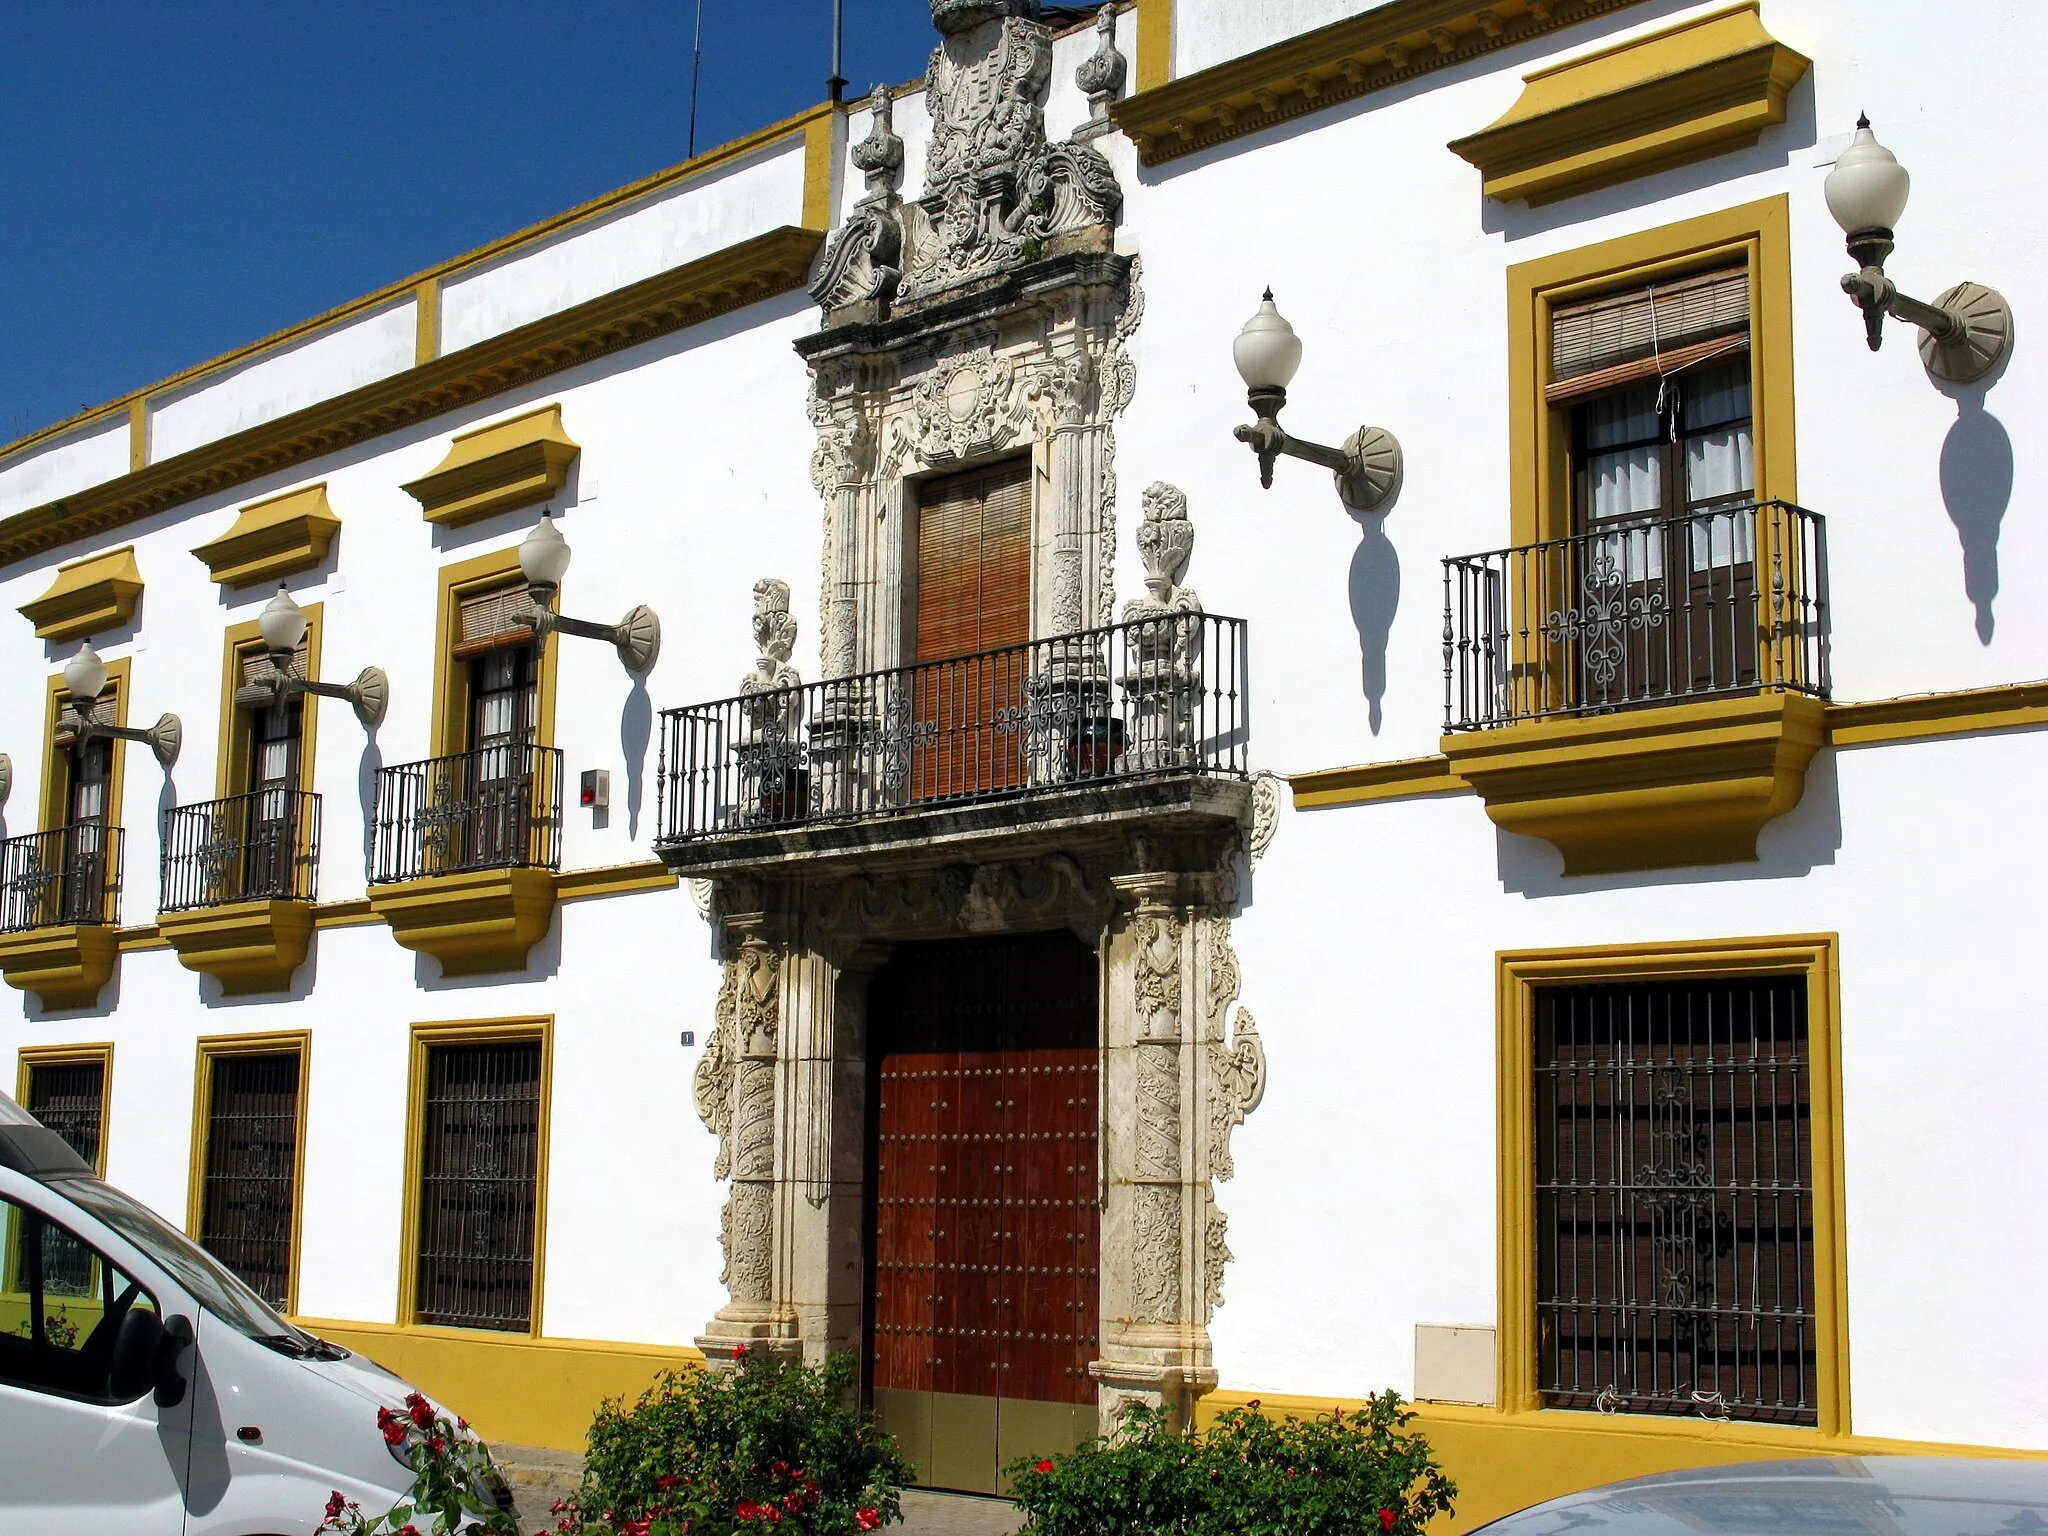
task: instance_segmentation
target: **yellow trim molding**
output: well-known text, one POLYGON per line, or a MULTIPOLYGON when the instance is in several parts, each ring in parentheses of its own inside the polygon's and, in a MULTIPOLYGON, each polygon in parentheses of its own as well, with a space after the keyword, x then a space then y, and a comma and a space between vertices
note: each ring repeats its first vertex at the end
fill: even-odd
POLYGON ((324 559, 341 524, 328 502, 325 481, 243 506, 234 524, 223 535, 194 549, 192 553, 208 567, 213 582, 234 589, 316 567, 324 559))
POLYGON ((306 1123, 310 1078, 311 1032, 302 1030, 201 1037, 198 1041, 194 1083, 194 1105, 188 1173, 188 1194, 184 1230, 196 1244, 203 1240, 205 1181, 208 1156, 214 1062, 231 1057, 293 1054, 297 1061, 297 1073, 286 1312, 296 1312, 299 1286, 306 1145, 306 1123))
MULTIPOLYGON (((438 355, 438 284, 526 247, 546 242, 578 226, 602 221, 635 200, 682 183, 801 133, 806 157, 803 227, 822 237, 830 225, 830 202, 819 202, 812 192, 821 180, 829 190, 833 151, 829 132, 822 140, 813 130, 819 119, 829 121, 840 111, 829 103, 820 104, 736 139, 349 302, 25 436, 0 448, 0 461, 91 425, 104 425, 124 415, 131 435, 130 469, 141 470, 149 461, 148 410, 152 400, 207 377, 240 367, 261 356, 286 349, 327 328, 412 299, 422 305, 416 355, 421 364, 438 355)), ((16 557, 0 555, 0 564, 16 557)))
POLYGON ((612 353, 803 287, 825 236, 821 230, 784 226, 412 369, 153 464, 147 468, 0 521, 0 567, 23 560, 73 540, 117 527, 465 406, 612 353))
POLYGON ((1138 92, 1111 107, 1112 121, 1136 142, 1143 163, 1150 167, 1549 34, 1579 21, 1625 9, 1639 0, 1390 0, 1340 21, 1169 82, 1152 75, 1170 64, 1170 26, 1154 30, 1168 41, 1148 44, 1145 0, 1141 0, 1138 92), (1148 56, 1148 45, 1161 48, 1166 57, 1148 56))
POLYGON ((289 991, 294 973, 306 957, 314 924, 312 904, 287 900, 256 900, 223 906, 159 913, 158 931, 186 969, 211 976, 220 981, 224 997, 289 991))
POLYGON ((467 1417, 487 1439, 581 1454, 596 1408, 607 1398, 635 1399, 663 1371, 703 1364, 702 1352, 690 1347, 502 1335, 479 1331, 296 1317, 297 1324, 376 1361, 467 1417))
POLYGON ((39 639, 61 642, 103 634, 128 623, 144 589, 132 544, 118 548, 60 565, 51 589, 17 610, 32 622, 39 639))
POLYGON ((65 1045, 20 1047, 17 1054, 16 1102, 26 1107, 30 1096, 30 1074, 38 1066, 98 1062, 102 1068, 100 1136, 95 1165, 95 1173, 103 1178, 106 1172, 111 1110, 111 1091, 115 1045, 111 1042, 90 1042, 65 1045))
POLYGON ((372 907, 367 897, 319 903, 315 905, 315 928, 320 929, 372 925, 382 921, 372 907))
MULTIPOLYGON (((1547 1420, 1565 1418, 1607 1420, 1613 1416, 1572 1414, 1542 1409, 1536 1385, 1536 1258, 1533 1083, 1535 992, 1538 987, 1628 981, 1770 975, 1801 975, 1807 984, 1811 1120, 1810 1151, 1813 1198, 1813 1258, 1818 1435, 1845 1436, 1850 1430, 1847 1272, 1841 1100, 1839 940, 1831 933, 1602 947, 1500 952, 1497 957, 1498 1218, 1498 1412, 1547 1420)), ((1706 1426, 1631 1416, 1630 1431, 1687 1438, 1706 1426)), ((1743 1436, 1774 1435, 1762 1425, 1727 1426, 1743 1436)), ((1785 1429, 1776 1433, 1810 1440, 1816 1431, 1785 1429)))
POLYGON ((1447 734, 1441 743, 1452 772, 1475 788, 1496 826, 1551 843, 1564 856, 1564 874, 1576 875, 1753 861, 1761 827, 1798 804, 1807 765, 1825 739, 1825 705, 1803 695, 1766 691, 1756 695, 1591 716, 1544 719, 1496 730, 1447 734))
MULTIPOLYGON (((1826 746, 1843 748, 1923 741, 1962 735, 2048 727, 2048 681, 2033 681, 1949 692, 1908 695, 1882 700, 1827 704, 1825 711, 1826 746)), ((1302 810, 1472 792, 1474 786, 1454 772, 1450 758, 1441 755, 1304 772, 1288 776, 1296 808, 1302 810)))
POLYGON ((555 874, 545 869, 492 868, 373 886, 368 899, 372 909, 390 928, 399 945, 439 960, 444 979, 522 970, 532 946, 548 933, 555 905, 555 874))
MULTIPOLYGON (((1410 1405, 1435 1457, 1460 1488, 1453 1518, 1431 1526, 1432 1536, 1456 1536, 1535 1503, 1613 1481, 1699 1467, 1804 1456, 1930 1455, 2048 1460, 2042 1451, 1840 1434, 1763 1425, 1696 1420, 1646 1421, 1637 1416, 1566 1412, 1514 1413, 1425 1402, 1410 1405)), ((1270 1416, 1309 1418, 1341 1409, 1348 1414, 1362 1406, 1362 1400, 1221 1389, 1198 1400, 1194 1419, 1203 1427, 1220 1412, 1255 1402, 1270 1416)))
POLYGON ((1135 92, 1143 93, 1168 84, 1172 78, 1173 0, 1136 0, 1137 34, 1135 49, 1135 92))
POLYGON ((411 1032, 406 1129, 405 1181, 402 1208, 396 1321, 404 1331, 428 1331, 455 1339, 476 1338, 514 1341, 538 1339, 542 1332, 550 1150, 553 1015, 414 1023, 411 1032), (419 1205, 429 1050, 437 1046, 538 1040, 540 1061, 531 1296, 527 1333, 444 1328, 417 1323, 416 1302, 420 1212, 419 1205))
MULTIPOLYGON (((448 564, 440 569, 437 598, 434 687, 431 720, 431 756, 446 756, 468 748, 469 683, 470 669, 465 661, 455 655, 461 601, 469 597, 524 580, 520 570, 517 545, 448 564)), ((558 641, 541 648, 536 678, 535 744, 552 747, 559 648, 558 641)), ((555 600, 558 609, 562 595, 558 587, 555 600)))
POLYGON ((456 435, 445 458, 432 472, 401 487, 420 504, 425 522, 455 528, 498 513, 540 503, 558 495, 581 448, 563 429, 560 403, 553 403, 456 435))
POLYGON ((1505 201, 1519 198, 1534 206, 1754 145, 1765 128, 1785 121, 1787 94, 1812 61, 1772 38, 1761 23, 1756 0, 1745 1, 1529 74, 1519 100, 1492 125, 1447 146, 1482 172, 1485 196, 1505 201))
POLYGON ((680 883, 680 876, 658 861, 652 860, 629 865, 608 866, 562 872, 556 878, 557 900, 567 901, 673 889, 680 883))

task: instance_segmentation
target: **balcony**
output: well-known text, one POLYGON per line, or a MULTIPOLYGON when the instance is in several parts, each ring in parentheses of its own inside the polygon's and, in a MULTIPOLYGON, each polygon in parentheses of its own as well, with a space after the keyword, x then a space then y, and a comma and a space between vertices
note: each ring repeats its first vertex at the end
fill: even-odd
POLYGON ((1784 502, 1768 501, 1600 529, 1565 539, 1444 561, 1444 750, 1453 772, 1477 788, 1497 825, 1551 842, 1564 854, 1567 875, 1755 859, 1757 831, 1800 799, 1806 764, 1821 741, 1829 687, 1825 522, 1819 515, 1784 502))
POLYGON ((378 775, 369 900, 402 945, 438 957, 445 977, 523 968, 529 948, 548 930, 555 899, 554 873, 559 869, 563 786, 562 754, 554 748, 512 743, 385 768, 378 775))
POLYGON ((91 1007, 113 969, 124 840, 124 829, 88 822, 0 841, 0 972, 9 984, 36 994, 46 1010, 91 1007))
POLYGON ((1183 821, 1236 817, 1248 771, 1247 635, 1242 620, 1188 611, 947 659, 663 711, 658 771, 658 849, 673 869, 710 874, 789 857, 830 857, 905 846, 950 848, 969 858, 978 844, 1026 830, 1071 830, 1142 819, 1164 831, 1183 821))
POLYGON ((159 929, 187 968, 216 977, 229 996, 285 990, 307 951, 312 930, 320 840, 321 800, 316 794, 268 788, 207 802, 168 809, 163 816, 159 929))

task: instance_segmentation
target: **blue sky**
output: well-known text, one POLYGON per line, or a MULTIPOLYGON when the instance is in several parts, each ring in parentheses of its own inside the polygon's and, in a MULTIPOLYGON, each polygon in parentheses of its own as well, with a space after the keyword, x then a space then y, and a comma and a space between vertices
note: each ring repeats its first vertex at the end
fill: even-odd
MULTIPOLYGON (((0 441, 9 441, 686 158, 694 0, 371 0, 342 6, 290 0, 0 0, 0 54, 10 65, 0 99, 0 441)), ((703 64, 696 136, 700 151, 821 101, 829 68, 830 0, 703 0, 703 64)), ((934 39, 927 0, 845 0, 848 94, 919 77, 934 39)))

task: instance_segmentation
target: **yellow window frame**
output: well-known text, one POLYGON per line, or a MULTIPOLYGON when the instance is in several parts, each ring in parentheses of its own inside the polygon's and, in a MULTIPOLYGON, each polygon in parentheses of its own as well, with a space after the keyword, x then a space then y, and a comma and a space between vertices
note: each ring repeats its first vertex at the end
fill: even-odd
POLYGON ((551 1131, 553 1014, 473 1020, 414 1023, 411 1029, 406 1120, 405 1179, 402 1203, 396 1323, 401 1327, 464 1337, 519 1338, 512 1330, 478 1330, 419 1322, 416 1296, 425 1100, 429 1050, 437 1046, 539 1042, 540 1064, 532 1283, 526 1338, 542 1337, 551 1131))
POLYGON ((208 1153, 214 1062, 232 1057, 291 1054, 297 1058, 296 1112, 294 1133, 292 1206, 290 1224, 286 1313, 295 1316, 298 1305, 312 1032, 301 1030, 200 1037, 197 1043, 194 1088, 193 1132, 191 1137, 185 1231, 195 1244, 203 1244, 205 1184, 208 1153))
MULTIPOLYGON (((240 684, 243 662, 249 655, 264 649, 258 621, 254 619, 229 626, 224 633, 221 713, 216 772, 215 798, 225 798, 246 790, 249 742, 240 711, 235 708, 234 695, 240 684)), ((309 793, 313 788, 318 709, 314 696, 306 695, 302 706, 298 789, 309 793)), ((303 605, 306 617, 307 677, 320 678, 324 614, 321 602, 303 605)))
MULTIPOLYGON (((467 738, 467 721, 471 702, 468 661, 454 654, 457 645, 460 605, 465 598, 523 581, 516 546, 447 565, 439 573, 436 630, 436 651, 430 756, 439 757, 461 753, 467 738)), ((559 642, 543 645, 537 658, 535 744, 550 748, 554 743, 557 659, 559 642)))
POLYGON ((1539 986, 1774 975, 1803 977, 1807 983, 1814 1233, 1813 1253, 1818 1403, 1816 1428, 1633 1415, 1620 1420, 1631 1433, 1782 1440, 1788 1445, 1851 1433, 1840 1035, 1839 937, 1825 933, 1627 945, 1498 952, 1497 959, 1498 1229, 1498 1410, 1507 1414, 1569 1414, 1542 1406, 1536 1384, 1536 1271, 1534 1082, 1535 992, 1539 986))

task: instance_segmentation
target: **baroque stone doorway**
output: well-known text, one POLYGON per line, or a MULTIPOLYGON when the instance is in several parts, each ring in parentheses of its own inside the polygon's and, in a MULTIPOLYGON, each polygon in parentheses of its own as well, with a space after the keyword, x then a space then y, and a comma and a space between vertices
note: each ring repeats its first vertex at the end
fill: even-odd
POLYGON ((987 1494, 1005 1490, 1004 1466, 1070 1449, 1097 1432, 1099 1395, 1089 1367, 1099 1352, 1099 967, 1095 953, 1069 932, 1052 932, 915 943, 899 947, 869 984, 871 1133, 866 1350, 874 1410, 930 1486, 987 1494))

